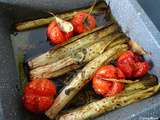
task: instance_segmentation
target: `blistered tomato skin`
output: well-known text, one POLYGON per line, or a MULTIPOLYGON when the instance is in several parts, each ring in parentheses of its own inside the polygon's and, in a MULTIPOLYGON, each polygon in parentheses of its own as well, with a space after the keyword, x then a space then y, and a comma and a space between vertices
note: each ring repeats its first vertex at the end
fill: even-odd
POLYGON ((73 31, 69 32, 63 32, 60 28, 56 22, 57 21, 52 21, 48 27, 47 34, 48 38, 49 38, 51 43, 54 44, 54 45, 63 43, 68 40, 73 36, 73 31))
POLYGON ((133 75, 133 66, 130 64, 126 62, 127 63, 119 63, 117 64, 119 69, 122 70, 126 77, 127 78, 131 78, 133 75))
POLYGON ((115 82, 107 81, 100 79, 103 78, 109 78, 124 79, 125 77, 121 70, 120 69, 115 67, 111 65, 106 65, 108 66, 104 66, 97 70, 96 74, 95 75, 93 78, 92 84, 94 89, 97 94, 107 97, 116 95, 117 94, 124 90, 124 85, 123 83, 115 82))
POLYGON ((79 34, 85 32, 89 30, 91 30, 96 27, 96 21, 94 17, 94 16, 91 15, 87 13, 83 12, 78 12, 73 18, 71 21, 72 25, 73 23, 74 28, 74 32, 79 34))
POLYGON ((135 62, 134 57, 135 57, 133 52, 129 50, 130 51, 127 51, 120 56, 118 60, 118 63, 120 64, 123 63, 121 64, 125 63, 130 64, 132 66, 134 63, 135 62))
POLYGON ((52 104, 54 99, 52 98, 54 97, 50 97, 35 95, 29 95, 31 94, 23 96, 22 101, 23 99, 23 103, 25 107, 28 111, 37 113, 44 112, 49 109, 49 108, 52 104))
POLYGON ((22 101, 24 106, 28 111, 33 112, 39 113, 40 112, 45 112, 52 104, 54 100, 54 96, 56 95, 56 86, 50 81, 46 79, 40 80, 33 80, 26 85, 24 89, 24 94, 22 98, 22 101))
POLYGON ((133 78, 143 77, 149 70, 149 63, 143 60, 143 59, 140 55, 136 54, 129 50, 129 51, 126 52, 121 55, 117 61, 117 65, 120 70, 125 74, 126 78, 132 79, 133 78))
POLYGON ((113 83, 109 81, 105 81, 95 77, 93 79, 93 87, 95 91, 97 94, 105 96, 110 90, 111 92, 111 89, 113 85, 113 83))
POLYGON ((64 32, 65 40, 69 40, 73 35, 73 31, 65 33, 64 32))
POLYGON ((120 69, 116 67, 116 73, 117 71, 116 77, 119 79, 125 79, 125 75, 124 74, 120 69))
POLYGON ((55 28, 54 26, 51 30, 51 33, 49 33, 49 38, 51 43, 54 44, 59 44, 65 42, 65 38, 63 34, 57 25, 55 28))
POLYGON ((146 62, 137 62, 135 66, 135 70, 133 74, 133 77, 138 78, 139 77, 143 77, 149 70, 149 63, 145 61, 146 62))

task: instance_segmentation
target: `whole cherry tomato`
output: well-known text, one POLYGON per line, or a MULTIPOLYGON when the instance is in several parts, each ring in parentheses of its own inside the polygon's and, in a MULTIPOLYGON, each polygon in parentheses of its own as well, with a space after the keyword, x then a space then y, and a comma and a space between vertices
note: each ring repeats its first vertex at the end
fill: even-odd
POLYGON ((126 78, 135 78, 144 76, 148 71, 149 69, 149 63, 143 60, 141 56, 129 50, 130 51, 127 51, 121 55, 117 61, 117 65, 120 70, 121 68, 121 71, 125 74, 126 78))
POLYGON ((73 18, 71 21, 74 27, 74 31, 77 33, 82 33, 92 29, 96 27, 96 21, 94 17, 94 16, 91 15, 87 13, 83 12, 78 12, 73 18))
POLYGON ((33 112, 45 112, 52 104, 54 100, 54 96, 56 95, 56 88, 54 84, 49 80, 45 79, 40 79, 38 80, 33 80, 26 85, 24 89, 24 94, 22 98, 22 99, 24 106, 28 111, 33 112))
POLYGON ((52 21, 48 27, 48 31, 47 32, 48 38, 49 38, 51 43, 54 44, 59 44, 64 42, 70 39, 73 35, 73 31, 69 32, 63 32, 59 26, 56 21, 52 21))
POLYGON ((104 66, 100 68, 96 71, 96 73, 93 78, 92 84, 94 89, 96 93, 102 95, 106 97, 107 96, 113 96, 119 93, 124 90, 124 85, 123 83, 115 82, 113 82, 100 79, 103 78, 111 78, 120 79, 124 79, 125 77, 121 70, 120 69, 115 67, 111 65, 106 65, 108 66, 104 66))

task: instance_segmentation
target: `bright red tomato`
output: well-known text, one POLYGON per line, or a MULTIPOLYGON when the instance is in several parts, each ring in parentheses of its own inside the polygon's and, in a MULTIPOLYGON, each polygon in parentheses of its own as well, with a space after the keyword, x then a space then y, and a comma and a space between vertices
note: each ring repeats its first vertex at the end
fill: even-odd
POLYGON ((148 72, 149 68, 149 63, 145 61, 146 62, 136 62, 135 69, 133 75, 133 77, 137 78, 138 77, 142 77, 148 72))
POLYGON ((24 94, 22 98, 23 102, 25 108, 31 112, 43 112, 47 110, 52 104, 54 100, 54 96, 56 95, 56 86, 49 80, 45 79, 42 79, 38 80, 33 80, 26 85, 24 89, 24 94))
POLYGON ((96 21, 94 17, 94 16, 91 15, 87 13, 83 12, 79 12, 73 17, 72 21, 71 21, 74 27, 74 31, 77 33, 82 33, 92 29, 96 27, 96 21))
POLYGON ((60 44, 70 39, 73 35, 73 31, 69 32, 63 32, 58 25, 56 21, 52 21, 48 27, 48 31, 47 32, 48 38, 49 38, 51 43, 54 44, 60 44))
POLYGON ((98 69, 95 75, 94 75, 92 84, 94 89, 96 93, 104 96, 113 96, 119 93, 124 90, 124 85, 123 83, 115 82, 113 82, 100 79, 103 78, 111 78, 120 79, 124 79, 125 77, 121 70, 120 69, 115 67, 111 65, 106 65, 108 66, 104 66, 98 69))
POLYGON ((149 63, 143 60, 141 56, 137 54, 136 54, 129 50, 129 51, 126 52, 121 55, 117 61, 117 65, 120 70, 121 68, 121 71, 125 74, 126 78, 135 78, 144 76, 148 71, 149 69, 149 63))

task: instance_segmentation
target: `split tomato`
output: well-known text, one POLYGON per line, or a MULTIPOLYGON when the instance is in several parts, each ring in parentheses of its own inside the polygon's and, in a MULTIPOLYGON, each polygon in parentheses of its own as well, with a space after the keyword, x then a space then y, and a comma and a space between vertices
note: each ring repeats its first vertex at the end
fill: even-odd
POLYGON ((93 87, 96 93, 102 95, 106 97, 107 96, 113 96, 119 93, 124 90, 124 84, 119 82, 114 82, 100 79, 103 78, 111 78, 120 79, 124 79, 125 77, 123 73, 120 69, 115 67, 111 65, 106 65, 108 66, 104 66, 98 69, 95 75, 94 74, 92 85, 93 83, 93 87))
POLYGON ((54 100, 54 96, 56 95, 56 88, 54 84, 49 80, 45 79, 42 79, 38 80, 33 80, 26 85, 24 89, 24 94, 22 98, 22 99, 24 106, 28 111, 33 112, 43 112, 47 110, 52 104, 54 100))
POLYGON ((92 29, 96 27, 96 21, 94 17, 94 16, 91 15, 87 13, 83 12, 78 12, 73 18, 71 21, 74 27, 75 34, 76 33, 78 33, 79 34, 87 31, 92 29))
POLYGON ((117 61, 117 65, 120 70, 121 68, 121 71, 125 74, 126 78, 136 78, 144 76, 148 71, 149 69, 149 63, 143 60, 140 56, 141 55, 138 55, 129 50, 129 51, 126 52, 121 55, 117 61))

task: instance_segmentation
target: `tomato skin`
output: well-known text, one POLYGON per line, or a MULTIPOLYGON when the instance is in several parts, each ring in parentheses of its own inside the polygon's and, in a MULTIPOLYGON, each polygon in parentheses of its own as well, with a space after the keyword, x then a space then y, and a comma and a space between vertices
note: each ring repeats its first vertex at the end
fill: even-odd
POLYGON ((97 94, 102 95, 106 97, 111 96, 113 96, 119 93, 124 90, 124 85, 123 83, 115 82, 107 81, 100 79, 101 77, 104 78, 114 78, 119 79, 117 78, 121 79, 125 78, 124 74, 123 73, 120 69, 115 67, 111 65, 106 65, 108 66, 104 66, 98 69, 96 73, 93 78, 92 84, 94 89, 97 94))
POLYGON ((103 66, 99 68, 96 72, 96 75, 108 78, 113 78, 117 75, 116 68, 115 67, 111 65, 106 65, 108 66, 103 66))
POLYGON ((65 33, 64 32, 65 39, 68 40, 73 36, 73 31, 65 33))
POLYGON ((63 32, 60 28, 56 22, 57 21, 52 21, 48 27, 47 34, 48 38, 49 38, 51 43, 54 44, 60 44, 70 39, 73 35, 73 31, 69 32, 63 32))
POLYGON ((123 72, 118 68, 116 68, 117 72, 116 70, 117 74, 116 75, 117 77, 115 78, 120 79, 125 79, 125 76, 123 72))
POLYGON ((132 66, 133 65, 135 61, 134 60, 135 57, 133 52, 129 50, 129 51, 124 52, 119 58, 118 61, 119 64, 123 63, 122 64, 124 63, 129 64, 132 66))
POLYGON ((94 16, 91 15, 87 13, 83 12, 78 12, 73 18, 71 21, 74 27, 75 34, 76 33, 78 33, 79 34, 87 31, 92 29, 96 27, 96 21, 94 17, 94 16), (86 23, 84 23, 84 22, 86 18, 86 23))
POLYGON ((24 89, 24 94, 22 98, 22 103, 23 101, 24 106, 28 111, 33 112, 43 112, 47 110, 52 104, 54 100, 54 96, 56 95, 56 86, 50 81, 46 79, 42 79, 38 80, 33 80, 26 85, 24 89))
POLYGON ((105 94, 107 94, 110 90, 111 92, 112 85, 113 87, 113 82, 109 81, 105 81, 97 78, 95 77, 94 76, 92 84, 94 89, 97 94, 105 96, 105 94))
POLYGON ((107 97, 110 96, 114 96, 123 91, 125 87, 126 86, 122 83, 117 82, 113 82, 113 84, 112 91, 107 93, 105 96, 107 97))
POLYGON ((56 26, 52 28, 50 33, 48 33, 48 37, 49 37, 51 43, 54 44, 59 44, 64 42, 65 40, 65 38, 63 34, 58 26, 56 26))
POLYGON ((54 97, 50 97, 35 95, 24 95, 26 96, 22 96, 24 97, 22 98, 24 106, 28 111, 33 112, 40 113, 38 112, 43 112, 48 109, 49 109, 49 108, 52 104, 54 99, 52 98, 54 97))
POLYGON ((143 60, 141 56, 129 50, 130 51, 127 51, 120 56, 117 61, 117 65, 120 70, 125 74, 126 78, 136 78, 144 76, 148 71, 149 69, 149 63, 143 60))
POLYGON ((52 29, 57 26, 57 25, 56 21, 52 21, 49 25, 47 31, 47 35, 50 36, 52 29))
POLYGON ((149 63, 145 61, 146 62, 137 62, 135 66, 135 70, 133 76, 133 77, 138 78, 138 77, 142 77, 148 72, 149 68, 149 63))
POLYGON ((125 73, 126 78, 131 78, 133 74, 133 69, 132 65, 131 65, 128 63, 118 63, 118 68, 123 71, 124 75, 125 73))

